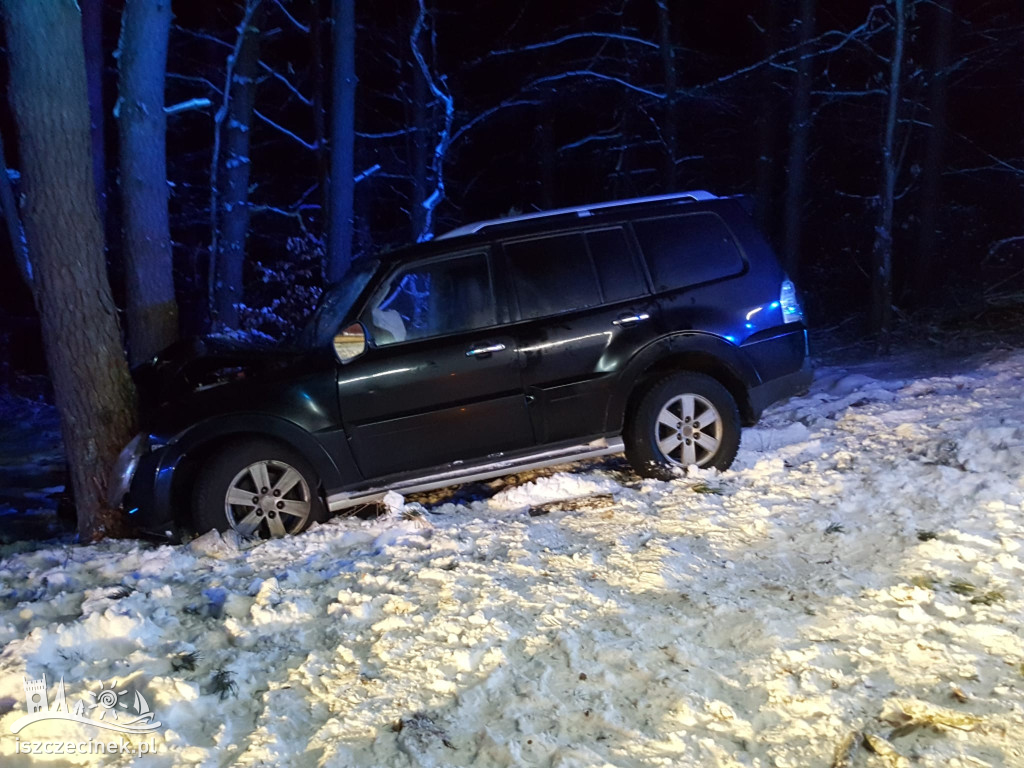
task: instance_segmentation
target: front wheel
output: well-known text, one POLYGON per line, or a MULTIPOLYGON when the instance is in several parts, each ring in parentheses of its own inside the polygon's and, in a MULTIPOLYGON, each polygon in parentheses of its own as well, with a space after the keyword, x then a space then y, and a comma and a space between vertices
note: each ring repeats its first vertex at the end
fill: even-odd
POLYGON ((738 450, 740 438, 740 419, 736 403, 730 393, 718 381, 704 374, 692 373, 675 373, 656 381, 642 396, 626 425, 624 439, 627 459, 639 475, 660 479, 671 479, 679 468, 691 467, 727 469, 732 463, 738 450))
POLYGON ((324 505, 317 492, 317 476, 311 465, 298 453, 277 442, 260 439, 232 442, 214 456, 198 476, 194 492, 194 521, 199 532, 215 529, 222 531, 232 528, 245 538, 273 538, 296 534, 325 518, 324 505))

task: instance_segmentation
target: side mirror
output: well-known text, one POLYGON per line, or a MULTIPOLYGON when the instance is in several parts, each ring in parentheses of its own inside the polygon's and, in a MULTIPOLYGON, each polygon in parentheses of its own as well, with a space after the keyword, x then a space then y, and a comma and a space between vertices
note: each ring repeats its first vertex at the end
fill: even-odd
POLYGON ((346 364, 359 357, 367 350, 367 332, 361 323, 355 323, 338 332, 333 339, 333 344, 336 358, 341 364, 346 364))

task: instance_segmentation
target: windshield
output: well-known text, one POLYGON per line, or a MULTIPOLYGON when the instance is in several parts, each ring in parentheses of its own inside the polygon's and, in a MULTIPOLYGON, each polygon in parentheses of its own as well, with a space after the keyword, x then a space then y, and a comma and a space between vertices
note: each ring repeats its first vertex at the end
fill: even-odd
POLYGON ((295 339, 298 345, 304 348, 312 348, 328 344, 352 310, 354 304, 379 266, 380 262, 372 259, 365 259, 353 264, 342 280, 325 290, 317 307, 295 339))

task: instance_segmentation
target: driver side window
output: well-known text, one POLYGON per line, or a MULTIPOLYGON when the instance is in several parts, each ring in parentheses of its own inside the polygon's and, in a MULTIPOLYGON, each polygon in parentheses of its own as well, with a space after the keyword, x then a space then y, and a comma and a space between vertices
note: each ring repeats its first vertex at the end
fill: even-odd
POLYGON ((362 318, 376 344, 382 346, 419 339, 447 335, 485 327, 495 324, 496 318, 487 254, 480 253, 412 265, 396 273, 384 291, 378 295, 362 318))

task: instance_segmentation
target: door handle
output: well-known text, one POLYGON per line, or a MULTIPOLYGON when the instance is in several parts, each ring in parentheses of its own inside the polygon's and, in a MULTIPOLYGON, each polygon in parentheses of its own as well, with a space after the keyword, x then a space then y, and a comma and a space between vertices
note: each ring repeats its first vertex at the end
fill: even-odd
POLYGON ((650 315, 647 312, 629 316, 619 317, 613 321, 613 325, 621 327, 634 325, 642 321, 649 319, 650 315))
POLYGON ((499 343, 491 345, 471 348, 466 352, 466 356, 471 357, 486 357, 493 353, 502 351, 506 349, 505 344, 499 343))

